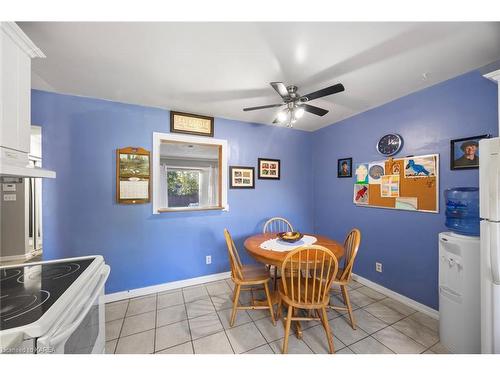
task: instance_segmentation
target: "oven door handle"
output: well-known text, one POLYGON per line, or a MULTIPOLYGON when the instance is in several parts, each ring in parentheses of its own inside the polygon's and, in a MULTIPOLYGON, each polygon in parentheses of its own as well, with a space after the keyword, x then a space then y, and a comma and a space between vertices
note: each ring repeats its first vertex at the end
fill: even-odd
POLYGON ((93 305, 92 303, 98 296, 105 283, 106 282, 110 272, 110 267, 106 265, 102 272, 100 280, 94 292, 90 298, 86 300, 78 306, 79 310, 82 306, 82 305, 90 301, 84 311, 80 313, 78 318, 70 324, 62 328, 62 332, 52 337, 48 337, 46 345, 48 347, 53 347, 57 345, 62 341, 71 335, 84 319, 90 310, 93 305))

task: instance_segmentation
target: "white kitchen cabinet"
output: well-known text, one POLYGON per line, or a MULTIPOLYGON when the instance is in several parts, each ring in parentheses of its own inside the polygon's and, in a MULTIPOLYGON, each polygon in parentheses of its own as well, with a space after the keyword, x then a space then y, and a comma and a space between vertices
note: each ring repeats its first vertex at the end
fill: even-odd
POLYGON ((31 100, 31 59, 37 57, 46 57, 14 22, 0 22, 0 29, 0 122, 0 147, 7 149, 11 152, 18 152, 24 156, 28 154, 30 150, 31 100))

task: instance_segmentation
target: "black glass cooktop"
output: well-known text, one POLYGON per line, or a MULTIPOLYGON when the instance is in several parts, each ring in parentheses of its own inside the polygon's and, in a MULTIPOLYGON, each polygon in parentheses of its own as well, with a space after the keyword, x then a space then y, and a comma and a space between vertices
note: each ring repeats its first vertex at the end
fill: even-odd
POLYGON ((16 267, 12 268, 0 269, 0 331, 29 324, 38 320, 72 284, 94 260, 93 258, 79 260, 49 263, 16 267))

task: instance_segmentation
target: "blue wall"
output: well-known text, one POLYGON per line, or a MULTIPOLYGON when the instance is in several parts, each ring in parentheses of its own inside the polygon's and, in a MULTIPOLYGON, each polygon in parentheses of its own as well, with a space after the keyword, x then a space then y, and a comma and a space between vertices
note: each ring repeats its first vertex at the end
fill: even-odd
POLYGON ((445 229, 443 199, 438 214, 397 211, 353 206, 352 200, 353 179, 337 179, 336 174, 337 158, 353 157, 353 163, 380 159, 374 146, 381 135, 395 131, 405 138, 405 146, 399 155, 440 153, 440 193, 451 186, 478 186, 478 170, 450 171, 449 166, 449 139, 489 133, 498 136, 497 98, 496 85, 486 80, 475 71, 402 98, 312 133, 221 119, 215 120, 215 137, 228 139, 230 147, 230 165, 256 165, 258 157, 280 158, 282 162, 281 181, 256 180, 256 190, 229 190, 230 212, 173 213, 153 215, 151 204, 132 206, 115 204, 115 149, 127 146, 139 146, 152 150, 152 131, 169 132, 169 112, 165 110, 37 91, 32 92, 32 123, 42 125, 44 166, 57 172, 57 180, 44 180, 44 258, 49 259, 102 253, 113 270, 106 288, 109 293, 225 271, 229 269, 222 231, 225 226, 231 231, 245 261, 251 261, 242 248, 244 238, 261 230, 264 219, 277 215, 287 216, 300 231, 318 231, 340 241, 353 226, 361 229, 364 238, 354 272, 431 307, 438 308, 437 279, 438 275, 437 234, 445 229), (375 261, 383 262, 384 273, 375 273, 375 261), (205 257, 212 254, 212 265, 205 265, 205 257))
POLYGON ((317 131, 313 135, 314 217, 316 231, 336 239, 343 238, 352 227, 359 227, 362 233, 362 242, 354 272, 362 276, 431 307, 438 309, 438 233, 446 230, 445 225, 443 189, 460 186, 478 186, 478 170, 451 171, 449 165, 450 139, 474 136, 486 133, 498 136, 497 89, 495 84, 485 79, 475 71, 399 99, 317 131), (338 158, 353 157, 353 163, 381 160, 375 149, 376 141, 383 135, 390 132, 400 133, 406 142, 399 156, 440 153, 440 214, 398 211, 354 206, 352 200, 354 179, 336 178, 336 166, 338 158), (375 272, 375 261, 383 262, 383 273, 375 272))
POLYGON ((230 165, 256 166, 258 156, 281 159, 281 181, 256 180, 256 190, 229 190, 230 212, 168 213, 153 216, 151 203, 132 206, 115 204, 115 152, 118 147, 137 146, 152 150, 152 132, 169 132, 169 112, 165 110, 33 90, 32 95, 32 124, 42 125, 44 167, 57 171, 57 179, 43 181, 43 207, 44 259, 50 259, 102 253, 112 270, 105 292, 110 293, 221 272, 229 269, 223 233, 225 226, 230 230, 245 262, 250 260, 243 250, 242 242, 244 238, 261 230, 264 219, 280 214, 290 219, 299 230, 312 231, 311 144, 312 133, 221 119, 215 119, 215 137, 227 139, 230 147, 230 165), (212 255, 212 265, 205 265, 205 255, 212 255))

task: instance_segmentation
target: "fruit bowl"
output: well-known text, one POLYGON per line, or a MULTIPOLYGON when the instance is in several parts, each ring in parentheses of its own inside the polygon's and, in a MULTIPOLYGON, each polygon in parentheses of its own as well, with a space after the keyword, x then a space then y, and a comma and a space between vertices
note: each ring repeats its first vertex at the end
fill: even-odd
POLYGON ((298 241, 304 236, 302 233, 298 232, 281 232, 276 236, 281 240, 286 242, 293 243, 298 241))

